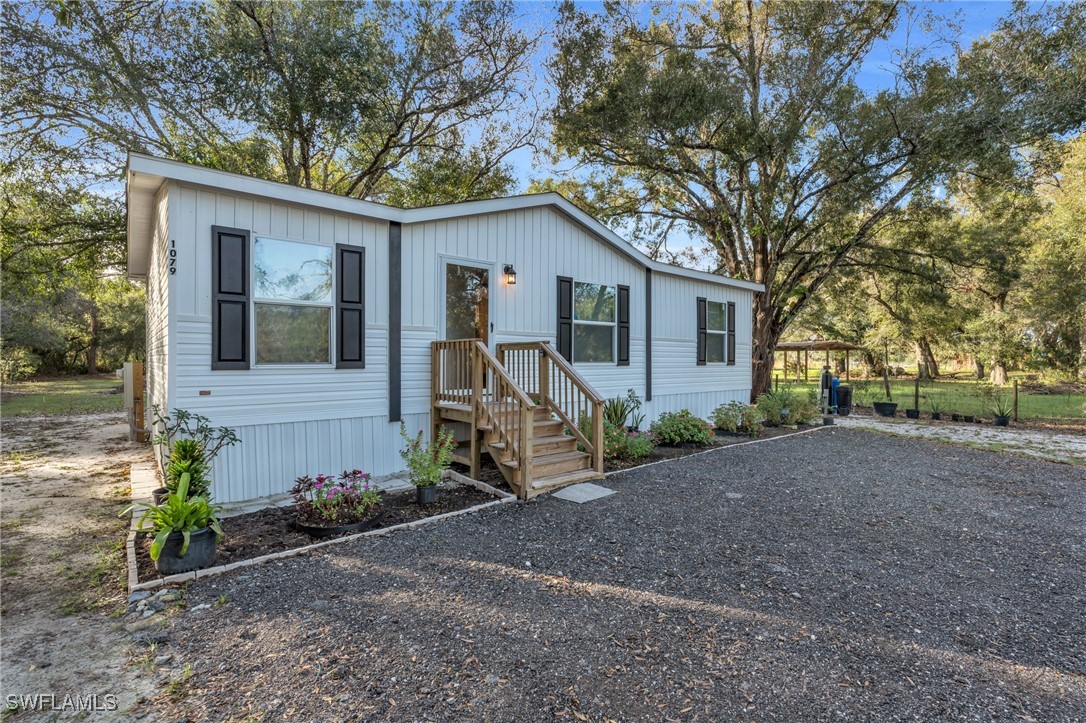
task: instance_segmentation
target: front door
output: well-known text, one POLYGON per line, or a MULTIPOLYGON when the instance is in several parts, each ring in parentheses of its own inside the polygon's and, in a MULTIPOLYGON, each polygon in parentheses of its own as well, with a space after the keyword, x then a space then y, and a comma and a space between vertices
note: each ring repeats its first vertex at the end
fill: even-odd
POLYGON ((449 340, 478 338, 489 346, 490 318, 490 289, 491 267, 487 265, 448 260, 444 266, 444 339, 449 340))

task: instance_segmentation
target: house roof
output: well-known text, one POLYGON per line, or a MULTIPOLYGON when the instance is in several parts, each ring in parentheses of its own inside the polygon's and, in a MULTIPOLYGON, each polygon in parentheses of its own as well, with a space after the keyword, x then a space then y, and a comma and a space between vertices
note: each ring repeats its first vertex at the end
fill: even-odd
POLYGON ((640 265, 655 272, 753 291, 763 291, 763 285, 702 271, 672 265, 653 260, 560 194, 551 192, 406 209, 282 183, 136 153, 129 153, 126 178, 128 274, 130 278, 144 278, 148 270, 154 218, 154 197, 163 183, 169 180, 261 198, 309 206, 318 209, 407 224, 550 206, 584 228, 599 240, 640 265))

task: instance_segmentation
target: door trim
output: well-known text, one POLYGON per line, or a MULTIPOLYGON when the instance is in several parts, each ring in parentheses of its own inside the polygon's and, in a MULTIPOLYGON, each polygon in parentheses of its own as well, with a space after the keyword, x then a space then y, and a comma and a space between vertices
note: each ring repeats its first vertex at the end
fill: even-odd
POLYGON ((488 319, 491 327, 488 331, 487 347, 493 352, 495 348, 495 330, 496 326, 494 321, 495 305, 495 275, 496 263, 492 262, 449 255, 439 255, 439 285, 440 289, 437 299, 437 311, 439 338, 447 341, 446 318, 446 302, 447 268, 449 264, 483 269, 488 272, 488 319))

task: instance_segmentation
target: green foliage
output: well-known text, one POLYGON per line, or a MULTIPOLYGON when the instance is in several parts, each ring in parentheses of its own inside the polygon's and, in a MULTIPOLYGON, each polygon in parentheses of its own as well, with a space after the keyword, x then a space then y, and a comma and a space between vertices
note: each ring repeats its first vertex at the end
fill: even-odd
POLYGON ((650 456, 658 443, 656 435, 650 431, 629 431, 626 436, 625 443, 625 448, 622 455, 623 458, 629 460, 637 460, 646 458, 650 456))
MULTIPOLYGON (((190 543, 191 533, 209 527, 214 531, 217 540, 221 538, 222 533, 218 517, 221 507, 213 504, 204 496, 189 496, 189 478, 187 474, 181 476, 176 490, 160 505, 147 505, 137 524, 139 530, 154 533, 150 554, 151 559, 157 561, 169 535, 176 532, 183 534, 183 543, 179 555, 184 556, 187 552, 190 543)), ((133 505, 123 510, 121 515, 133 512, 142 505, 133 505)))
POLYGON ((651 426, 651 431, 656 437, 659 444, 673 446, 684 444, 708 445, 713 437, 713 427, 708 422, 693 415, 689 410, 684 409, 677 412, 664 412, 651 426))
MULTIPOLYGON (((1080 5, 1040 6, 1016 5, 993 33, 962 54, 951 47, 901 47, 893 84, 874 92, 861 87, 859 70, 903 24, 918 20, 935 27, 939 18, 898 3, 719 3, 655 5, 652 12, 633 13, 622 3, 605 4, 603 11, 570 2, 562 4, 554 56, 548 64, 557 86, 552 138, 559 150, 609 179, 601 185, 619 188, 610 206, 640 219, 645 242, 659 247, 674 223, 686 223, 704 244, 693 253, 731 276, 765 282, 768 293, 754 297, 754 391, 768 388, 772 351, 780 336, 833 276, 859 263, 878 228, 910 223, 904 206, 967 172, 1004 181, 1017 180, 1050 163, 1053 139, 1080 130, 1085 122, 1083 56, 1076 50, 1086 45, 1086 10, 1080 5)), ((887 260, 900 267, 916 266, 907 252, 887 260)))
POLYGON ((175 441, 172 446, 170 461, 165 470, 166 489, 172 493, 177 491, 181 478, 187 474, 189 481, 188 491, 190 496, 209 496, 209 489, 211 481, 208 477, 209 470, 201 443, 194 439, 182 438, 175 441))
POLYGON ((991 400, 989 409, 995 417, 1008 417, 1012 416, 1013 410, 1013 401, 1002 395, 996 395, 991 400))
POLYGON ((764 428, 765 417, 762 411, 756 406, 733 401, 718 407, 713 413, 712 420, 717 429, 732 433, 744 433, 754 438, 764 428))
POLYGON ((604 401, 603 413, 605 418, 613 427, 623 428, 627 425, 627 421, 636 408, 630 402, 628 398, 618 397, 604 401))
MULTIPOLYGON (((627 435, 624 428, 611 422, 605 415, 603 422, 603 455, 605 460, 613 460, 621 458, 625 455, 627 435)), ((580 415, 577 423, 579 431, 587 440, 593 440, 593 419, 591 415, 580 415)), ((585 451, 584 446, 578 443, 579 451, 585 451)))
POLYGON ((733 401, 717 407, 712 414, 711 418, 713 423, 716 428, 726 432, 736 433, 742 424, 743 414, 748 405, 733 401))
MULTIPOLYGON (((169 480, 169 473, 166 460, 172 460, 175 446, 185 440, 191 440, 201 452, 204 469, 210 469, 213 460, 223 448, 235 445, 240 441, 234 429, 224 426, 212 427, 208 418, 184 409, 174 409, 173 416, 163 415, 158 404, 152 406, 153 424, 156 433, 152 441, 157 446, 163 447, 160 454, 164 479, 169 480)), ((192 449, 186 442, 185 449, 192 449)), ((191 460, 192 455, 185 458, 191 460)))
POLYGON ((437 438, 427 443, 423 440, 423 433, 421 429, 415 437, 408 435, 405 423, 401 419, 400 434, 406 446, 399 452, 407 466, 412 483, 418 487, 435 486, 441 482, 442 474, 450 465, 456 445, 453 432, 443 426, 439 428, 437 438))

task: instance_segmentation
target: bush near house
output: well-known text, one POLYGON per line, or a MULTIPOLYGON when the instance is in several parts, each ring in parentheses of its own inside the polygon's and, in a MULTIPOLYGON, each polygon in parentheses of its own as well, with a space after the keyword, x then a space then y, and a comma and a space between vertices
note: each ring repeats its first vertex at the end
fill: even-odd
POLYGON ((694 415, 686 408, 677 412, 668 412, 661 415, 651 426, 651 431, 655 434, 659 444, 674 446, 685 444, 708 445, 713 437, 713 427, 706 421, 694 415))

